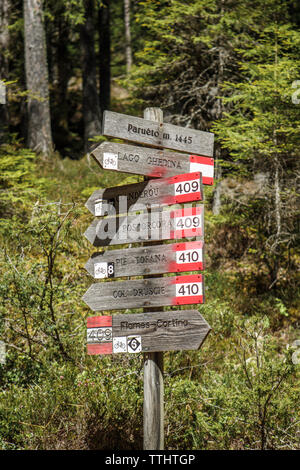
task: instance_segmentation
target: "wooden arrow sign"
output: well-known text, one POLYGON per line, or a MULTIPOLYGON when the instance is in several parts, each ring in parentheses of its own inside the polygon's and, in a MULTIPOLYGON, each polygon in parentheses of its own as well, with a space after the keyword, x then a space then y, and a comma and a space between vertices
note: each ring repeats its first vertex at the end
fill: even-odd
POLYGON ((208 334, 211 328, 198 311, 194 310, 160 312, 106 316, 89 317, 87 320, 87 350, 88 354, 93 355, 119 353, 130 353, 164 351, 177 350, 196 350, 200 348, 208 334))
POLYGON ((85 205, 94 216, 103 216, 109 214, 113 214, 135 212, 152 208, 195 201, 201 201, 203 198, 202 180, 201 173, 195 172, 167 178, 154 179, 139 183, 97 190, 91 195, 85 205))
POLYGON ((192 172, 201 172, 203 184, 212 185, 214 176, 214 159, 208 157, 195 155, 170 152, 163 150, 154 149, 110 142, 103 142, 90 152, 97 162, 105 169, 115 170, 120 172, 136 174, 152 177, 169 177, 192 172))
POLYGON ((137 117, 131 116, 109 111, 104 111, 103 120, 103 135, 140 143, 150 146, 161 148, 166 148, 199 154, 211 157, 213 156, 214 137, 213 133, 177 126, 171 124, 152 121, 137 117))
POLYGON ((150 246, 146 247, 131 248, 124 250, 107 250, 101 253, 95 253, 84 266, 90 274, 96 279, 113 278, 129 276, 145 275, 176 272, 183 272, 203 270, 204 260, 204 241, 192 241, 192 242, 150 246))
POLYGON ((194 304, 204 303, 204 298, 203 275, 198 275, 176 276, 144 279, 127 281, 119 281, 103 282, 92 284, 81 299, 94 311, 103 310, 126 309, 148 307, 194 304))
POLYGON ((201 205, 198 206, 168 211, 159 210, 141 214, 117 217, 107 217, 99 220, 95 219, 84 234, 89 241, 95 246, 103 246, 132 243, 137 243, 146 241, 171 240, 195 237, 202 237, 204 234, 204 207, 201 205))

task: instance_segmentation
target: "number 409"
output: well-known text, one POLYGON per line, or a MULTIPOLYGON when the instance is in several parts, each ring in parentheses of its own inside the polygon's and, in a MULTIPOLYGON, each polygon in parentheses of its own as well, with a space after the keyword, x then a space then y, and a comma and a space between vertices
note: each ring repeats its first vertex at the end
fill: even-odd
POLYGON ((199 181, 195 180, 193 181, 181 183, 177 183, 175 186, 175 192, 181 194, 183 193, 186 194, 199 191, 199 181))

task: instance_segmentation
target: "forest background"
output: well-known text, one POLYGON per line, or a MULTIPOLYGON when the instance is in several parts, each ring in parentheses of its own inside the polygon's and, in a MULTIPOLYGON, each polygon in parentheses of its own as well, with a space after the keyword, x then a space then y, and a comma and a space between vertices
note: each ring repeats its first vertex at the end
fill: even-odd
POLYGON ((165 352, 165 449, 299 449, 300 293, 299 287, 300 71, 300 15, 297 0, 141 0, 0 0, 0 79, 5 85, 7 103, 0 104, 0 265, 1 269, 0 292, 0 449, 142 449, 143 366, 141 354, 92 357, 86 355, 86 318, 92 313, 80 299, 92 282, 83 266, 94 250, 83 235, 92 218, 83 205, 95 189, 139 181, 142 177, 103 170, 88 156, 89 147, 106 139, 101 135, 102 113, 106 109, 142 117, 144 107, 162 107, 165 121, 215 133, 216 184, 211 188, 205 187, 206 303, 198 309, 213 329, 200 351, 165 352))

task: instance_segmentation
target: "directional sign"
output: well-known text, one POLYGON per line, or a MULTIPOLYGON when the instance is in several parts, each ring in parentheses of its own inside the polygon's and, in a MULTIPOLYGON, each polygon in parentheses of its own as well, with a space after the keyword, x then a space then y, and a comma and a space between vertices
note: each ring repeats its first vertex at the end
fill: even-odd
POLYGON ((87 350, 88 354, 93 355, 119 353, 130 353, 164 351, 177 350, 198 350, 207 336, 211 328, 198 311, 194 310, 160 312, 106 316, 89 317, 87 320, 87 350))
POLYGON ((150 246, 146 247, 131 248, 124 250, 108 250, 101 253, 95 253, 84 266, 90 274, 96 279, 114 278, 126 276, 130 276, 156 274, 172 272, 182 272, 203 270, 204 264, 204 241, 192 241, 192 242, 150 246))
POLYGON ((91 212, 94 216, 103 216, 109 214, 135 212, 151 208, 169 205, 202 200, 203 198, 202 180, 201 173, 197 172, 172 177, 150 180, 144 182, 121 186, 97 190, 89 198, 85 205, 91 212))
POLYGON ((212 185, 214 176, 214 159, 207 157, 198 155, 169 152, 161 150, 109 142, 103 142, 90 152, 97 162, 105 169, 115 170, 120 172, 136 174, 152 177, 167 177, 194 172, 202 172, 202 184, 212 185))
POLYGON ((137 215, 133 215, 117 217, 108 217, 101 219, 95 219, 84 234, 89 241, 95 246, 103 246, 151 241, 197 237, 202 237, 204 233, 204 206, 198 205, 199 206, 166 211, 154 210, 149 213, 142 213, 137 215))
POLYGON ((115 137, 160 148, 166 148, 199 154, 211 157, 213 156, 214 134, 209 132, 182 127, 166 123, 161 123, 140 118, 109 111, 105 111, 103 117, 103 135, 111 137, 115 137))
POLYGON ((203 277, 201 274, 193 275, 166 277, 144 279, 125 281, 106 281, 94 284, 93 283, 81 299, 94 311, 103 310, 125 309, 162 306, 195 304, 204 303, 204 294, 203 277))

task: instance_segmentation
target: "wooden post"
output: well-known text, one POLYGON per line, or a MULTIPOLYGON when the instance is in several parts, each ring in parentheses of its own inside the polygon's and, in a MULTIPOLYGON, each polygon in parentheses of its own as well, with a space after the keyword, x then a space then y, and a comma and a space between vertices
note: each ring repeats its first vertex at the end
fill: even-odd
MULTIPOLYGON (((144 408, 143 412, 144 420, 144 442, 143 446, 144 450, 164 450, 164 393, 163 370, 163 352, 154 352, 150 353, 144 354, 144 408)), ((163 111, 159 108, 146 108, 144 111, 144 118, 150 120, 151 120, 163 123, 163 111)), ((152 309, 144 309, 145 312, 150 310, 152 309)))

